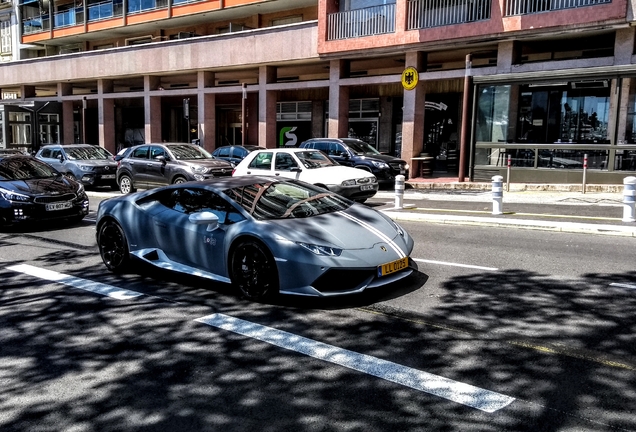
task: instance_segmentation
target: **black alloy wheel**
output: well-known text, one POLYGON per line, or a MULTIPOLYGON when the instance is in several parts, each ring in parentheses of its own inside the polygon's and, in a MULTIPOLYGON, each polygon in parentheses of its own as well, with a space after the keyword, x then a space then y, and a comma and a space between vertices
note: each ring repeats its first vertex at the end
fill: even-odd
POLYGON ((238 244, 231 254, 230 267, 232 283, 239 289, 243 296, 250 300, 259 301, 271 296, 278 291, 278 274, 276 265, 274 260, 267 248, 259 242, 252 240, 246 240, 238 244))
POLYGON ((186 182, 187 180, 183 177, 179 176, 174 179, 173 184, 181 184, 186 182))
POLYGON ((127 239, 123 230, 119 224, 112 220, 108 220, 100 226, 97 239, 100 254, 104 263, 109 270, 116 273, 125 271, 130 263, 130 258, 127 239))

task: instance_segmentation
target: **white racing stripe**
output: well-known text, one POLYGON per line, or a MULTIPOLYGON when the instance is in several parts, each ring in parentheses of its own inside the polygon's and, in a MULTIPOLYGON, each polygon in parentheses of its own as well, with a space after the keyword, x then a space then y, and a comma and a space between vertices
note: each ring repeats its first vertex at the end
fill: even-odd
POLYGON ((46 280, 63 284, 120 300, 125 300, 137 297, 144 294, 137 292, 114 287, 110 285, 79 278, 25 264, 6 267, 7 269, 46 280))
POLYGON ((321 360, 374 376, 411 388, 450 400, 485 412, 492 413, 507 406, 516 399, 511 397, 439 376, 366 355, 333 346, 290 333, 222 314, 213 314, 194 320, 208 325, 262 341, 272 345, 300 353, 321 360))
POLYGON ((489 271, 498 271, 498 268, 487 267, 472 265, 456 263, 440 261, 413 258, 414 261, 419 262, 442 265, 459 267, 475 269, 489 271))
POLYGON ((625 288, 632 289, 636 289, 636 284, 615 283, 611 283, 610 286, 615 287, 625 288))
POLYGON ((407 256, 392 239, 371 225, 355 217, 344 212, 340 212, 341 215, 354 222, 358 224, 372 233, 388 244, 398 255, 401 259, 407 256))

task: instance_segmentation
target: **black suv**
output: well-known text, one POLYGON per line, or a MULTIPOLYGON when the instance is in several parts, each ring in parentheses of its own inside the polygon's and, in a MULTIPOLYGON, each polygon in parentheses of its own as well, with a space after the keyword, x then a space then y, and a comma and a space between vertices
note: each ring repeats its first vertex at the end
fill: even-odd
POLYGON ((242 146, 240 145, 229 145, 220 147, 214 150, 212 154, 215 158, 226 160, 234 166, 238 165, 251 151, 265 149, 264 147, 249 145, 242 146))
POLYGON ((353 167, 367 170, 374 174, 380 183, 394 183, 396 175, 404 175, 407 179, 409 166, 405 161, 393 156, 383 154, 367 143, 358 139, 348 138, 314 138, 303 142, 300 147, 320 150, 340 164, 353 167))
POLYGON ((125 194, 135 191, 137 187, 150 188, 170 184, 182 183, 188 181, 197 181, 206 180, 214 177, 231 176, 233 168, 229 162, 215 158, 209 153, 199 146, 183 143, 164 143, 162 144, 145 144, 132 147, 126 156, 120 160, 117 172, 117 179, 121 193, 125 194))

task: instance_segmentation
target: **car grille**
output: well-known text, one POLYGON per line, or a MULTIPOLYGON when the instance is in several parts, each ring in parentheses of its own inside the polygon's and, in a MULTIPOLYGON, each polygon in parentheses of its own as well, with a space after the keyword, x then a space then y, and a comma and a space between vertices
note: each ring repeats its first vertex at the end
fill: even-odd
POLYGON ((389 163, 389 165, 391 167, 391 171, 395 174, 400 174, 404 172, 405 171, 404 167, 405 163, 403 162, 393 162, 389 163))
POLYGON ((63 194, 65 195, 49 196, 41 196, 35 197, 34 202, 40 204, 53 203, 58 202, 71 201, 75 199, 76 198, 76 194, 63 194))
POLYGON ((231 176, 232 174, 232 169, 228 168, 224 168, 222 169, 213 169, 209 171, 209 175, 210 173, 216 177, 231 176))
POLYGON ((330 269, 313 283, 312 286, 319 291, 323 293, 349 291, 354 290, 364 283, 369 281, 376 276, 376 269, 330 269))
POLYGON ((115 174, 116 170, 116 167, 104 166, 95 166, 93 171, 98 174, 115 174))

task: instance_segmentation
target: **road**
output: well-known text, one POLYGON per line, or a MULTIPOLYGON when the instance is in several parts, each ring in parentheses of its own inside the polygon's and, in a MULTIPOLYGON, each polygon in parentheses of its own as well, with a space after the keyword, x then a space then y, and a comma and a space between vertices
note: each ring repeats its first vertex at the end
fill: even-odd
POLYGON ((137 274, 114 275, 107 272, 94 248, 94 226, 88 221, 78 226, 0 234, 0 357, 0 430, 7 431, 390 431, 566 431, 636 430, 636 272, 634 268, 634 239, 510 229, 406 223, 404 227, 416 238, 415 258, 421 271, 395 286, 344 299, 319 300, 282 297, 269 304, 250 303, 236 296, 230 287, 140 267, 137 274))

